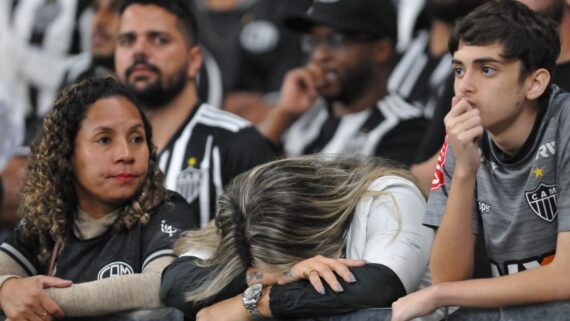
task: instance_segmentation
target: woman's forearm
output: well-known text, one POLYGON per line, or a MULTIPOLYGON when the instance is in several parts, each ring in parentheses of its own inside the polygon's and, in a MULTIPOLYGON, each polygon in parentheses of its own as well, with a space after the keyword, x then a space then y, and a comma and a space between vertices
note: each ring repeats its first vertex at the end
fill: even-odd
MULTIPOLYGON (((295 318, 321 316, 325 314, 339 314, 351 312, 361 308, 389 307, 393 301, 406 294, 406 290, 397 275, 389 268, 380 264, 367 264, 366 266, 349 268, 357 279, 356 283, 347 283, 340 278, 338 280, 344 289, 340 294, 327 287, 324 295, 319 294, 310 283, 304 280, 285 285, 275 285, 270 288, 269 299, 265 295, 261 300, 269 300, 270 314, 277 318, 295 318)), ((260 307, 268 303, 262 302, 260 307)))
POLYGON ((199 287, 208 280, 212 268, 204 267, 200 267, 195 264, 196 257, 184 257, 179 258, 167 268, 163 274, 161 285, 160 296, 165 305, 180 309, 186 316, 195 316, 200 309, 211 305, 215 303, 232 297, 242 293, 247 288, 245 272, 232 281, 229 285, 220 290, 217 294, 203 301, 199 302, 186 301, 185 297, 188 292, 199 287))
POLYGON ((143 271, 143 273, 127 275, 83 283, 74 285, 68 288, 50 288, 46 290, 50 297, 64 310, 66 317, 72 317, 101 315, 136 309, 155 308, 161 305, 159 294, 161 273, 168 264, 173 261, 173 257, 163 257, 150 262, 143 271))

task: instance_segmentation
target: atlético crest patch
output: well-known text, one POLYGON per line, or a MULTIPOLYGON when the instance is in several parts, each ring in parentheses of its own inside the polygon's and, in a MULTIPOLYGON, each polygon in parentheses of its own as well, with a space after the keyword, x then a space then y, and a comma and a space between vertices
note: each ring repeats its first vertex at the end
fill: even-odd
POLYGON ((548 222, 553 222, 556 217, 558 213, 557 208, 556 189, 556 185, 549 185, 542 183, 540 183, 537 188, 529 192, 525 192, 526 200, 533 212, 541 218, 548 222))

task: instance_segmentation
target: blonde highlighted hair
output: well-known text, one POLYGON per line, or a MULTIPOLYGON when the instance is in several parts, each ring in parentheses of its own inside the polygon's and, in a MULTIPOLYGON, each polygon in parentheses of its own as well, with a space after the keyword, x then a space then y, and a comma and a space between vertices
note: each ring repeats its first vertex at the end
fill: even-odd
POLYGON ((288 271, 295 263, 314 256, 340 257, 343 250, 343 240, 350 224, 353 213, 361 197, 367 194, 369 185, 378 178, 384 176, 397 176, 416 181, 409 172, 376 158, 366 160, 350 157, 333 157, 313 155, 279 160, 260 165, 234 179, 228 186, 218 202, 218 210, 215 220, 202 230, 186 232, 179 240, 174 248, 178 255, 190 250, 207 251, 214 254, 211 258, 199 261, 199 266, 214 267, 209 279, 202 286, 187 293, 187 301, 201 301, 213 296, 249 267, 254 266, 261 271, 282 272, 288 271))

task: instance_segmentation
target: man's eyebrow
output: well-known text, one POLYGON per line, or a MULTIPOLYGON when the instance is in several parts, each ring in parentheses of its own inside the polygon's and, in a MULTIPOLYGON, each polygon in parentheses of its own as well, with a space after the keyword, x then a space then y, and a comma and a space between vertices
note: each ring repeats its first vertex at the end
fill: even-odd
POLYGON ((118 33, 118 37, 127 37, 134 36, 134 32, 130 31, 125 31, 127 32, 122 32, 118 33))
POLYGON ((474 60, 473 63, 476 64, 494 63, 498 63, 503 64, 506 62, 504 60, 491 57, 482 57, 484 58, 479 58, 474 60))
MULTIPOLYGON (((477 64, 494 63, 505 64, 505 60, 499 59, 492 57, 481 57, 483 58, 478 58, 474 60, 473 59, 473 64, 477 64)), ((452 59, 452 64, 461 64, 459 65, 465 64, 460 60, 456 59, 452 59)))

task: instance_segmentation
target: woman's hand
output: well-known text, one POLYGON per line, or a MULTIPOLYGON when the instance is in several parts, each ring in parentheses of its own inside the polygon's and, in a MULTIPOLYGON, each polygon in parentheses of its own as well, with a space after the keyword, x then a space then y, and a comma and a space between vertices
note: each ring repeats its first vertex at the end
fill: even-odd
POLYGON ((34 321, 45 320, 51 320, 53 317, 60 318, 64 317, 64 312, 49 296, 44 290, 46 288, 55 287, 62 288, 71 286, 72 282, 57 278, 44 276, 43 275, 23 278, 14 278, 6 280, 0 289, 0 303, 4 312, 8 319, 13 321, 26 320, 34 321))
POLYGON ((202 309, 196 314, 196 321, 248 321, 249 319, 246 313, 245 309, 241 295, 237 295, 229 299, 224 300, 202 309))
POLYGON ((366 263, 362 260, 336 259, 329 258, 319 255, 312 258, 301 261, 294 265, 291 270, 283 273, 271 272, 261 272, 254 268, 247 269, 247 281, 248 285, 259 283, 265 285, 282 284, 286 284, 303 279, 308 279, 319 294, 325 294, 325 289, 321 280, 322 277, 336 293, 344 291, 337 279, 337 275, 348 283, 353 283, 357 281, 348 268, 354 266, 362 266, 366 263))

